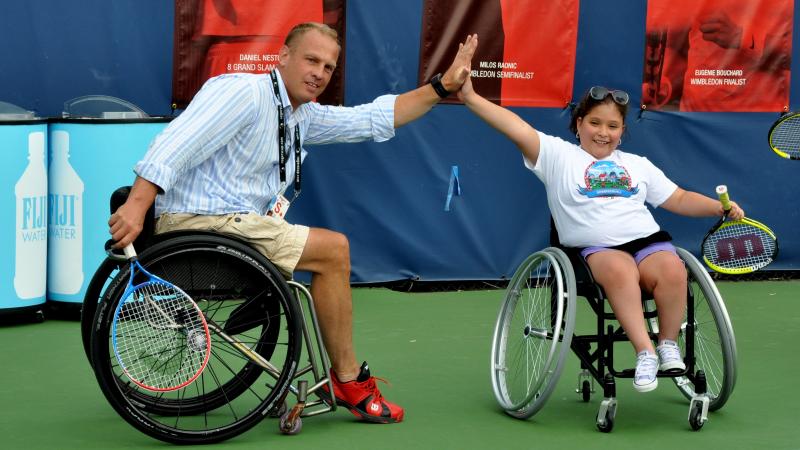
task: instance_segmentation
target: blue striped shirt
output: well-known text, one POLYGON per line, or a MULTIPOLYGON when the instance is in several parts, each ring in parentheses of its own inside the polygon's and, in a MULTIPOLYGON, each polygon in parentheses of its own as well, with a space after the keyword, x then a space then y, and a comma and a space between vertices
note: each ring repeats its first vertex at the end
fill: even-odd
POLYGON ((356 142, 372 139, 378 143, 394 137, 394 109, 395 95, 384 95, 367 104, 354 107, 329 106, 311 102, 302 105, 294 112, 279 74, 276 70, 281 97, 279 102, 268 74, 226 74, 209 79, 184 111, 155 138, 144 157, 134 168, 136 174, 160 187, 164 192, 156 199, 156 216, 166 212, 212 215, 246 211, 264 214, 269 202, 280 189, 278 157, 278 107, 283 104, 287 128, 286 141, 290 151, 286 163, 286 181, 291 184, 294 176, 294 127, 299 124, 301 143, 301 160, 306 157, 305 145, 356 142))

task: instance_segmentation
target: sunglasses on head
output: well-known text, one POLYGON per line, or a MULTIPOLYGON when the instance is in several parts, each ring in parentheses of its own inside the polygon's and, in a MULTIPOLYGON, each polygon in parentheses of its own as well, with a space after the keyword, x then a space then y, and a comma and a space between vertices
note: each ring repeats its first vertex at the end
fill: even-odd
POLYGON ((595 86, 589 89, 589 95, 595 100, 600 101, 604 100, 607 96, 611 95, 613 101, 620 105, 627 105, 629 101, 629 96, 626 92, 619 90, 612 90, 605 87, 599 86, 595 86))

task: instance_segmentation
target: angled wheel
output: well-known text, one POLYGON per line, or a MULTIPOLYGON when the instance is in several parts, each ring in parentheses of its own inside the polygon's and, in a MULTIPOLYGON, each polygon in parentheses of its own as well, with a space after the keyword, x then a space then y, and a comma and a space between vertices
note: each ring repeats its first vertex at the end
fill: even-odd
POLYGON ((547 249, 531 255, 519 266, 509 284, 496 322, 491 355, 491 377, 495 396, 499 404, 509 415, 522 419, 530 417, 541 409, 557 384, 574 331, 575 309, 574 275, 565 255, 559 249, 547 249))
MULTIPOLYGON (((705 372, 707 383, 706 395, 709 399, 709 410, 713 411, 721 408, 727 401, 735 387, 737 360, 735 338, 731 322, 722 298, 713 281, 699 261, 688 251, 678 247, 678 254, 685 264, 688 277, 688 301, 694 305, 694 344, 696 364, 695 369, 705 372)), ((672 379, 686 398, 690 400, 697 395, 694 384, 690 378, 685 376, 672 379)), ((679 346, 686 351, 686 323, 685 319, 679 339, 679 346)), ((657 331, 657 324, 654 318, 649 323, 651 331, 657 331)))
POLYGON ((91 332, 98 304, 106 287, 117 274, 123 262, 116 261, 110 258, 106 258, 101 263, 88 284, 81 309, 81 334, 84 351, 91 365, 90 345, 91 337, 91 332))
POLYGON ((103 393, 118 413, 134 427, 155 438, 178 444, 193 444, 217 442, 237 435, 255 425, 278 403, 293 377, 299 357, 301 339, 299 312, 285 280, 266 259, 246 245, 220 235, 192 234, 168 239, 147 249, 139 258, 147 270, 178 285, 192 297, 218 331, 211 333, 212 353, 204 372, 189 386, 170 392, 153 392, 145 390, 130 382, 120 367, 114 354, 110 323, 128 278, 128 267, 123 268, 106 289, 96 314, 91 343, 93 367, 103 393), (232 341, 245 346, 256 355, 260 362, 246 356, 232 341), (262 369, 265 364, 273 370, 262 369))

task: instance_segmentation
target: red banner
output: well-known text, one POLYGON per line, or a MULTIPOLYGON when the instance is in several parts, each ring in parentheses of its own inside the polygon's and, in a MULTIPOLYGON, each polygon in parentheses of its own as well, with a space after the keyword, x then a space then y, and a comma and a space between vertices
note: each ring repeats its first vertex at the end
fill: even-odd
POLYGON ((648 0, 645 59, 643 82, 643 107, 658 110, 702 111, 788 111, 791 55, 793 0, 648 0))
MULTIPOLYGON (((424 0, 419 77, 419 85, 424 84, 436 73, 445 71, 451 63, 460 42, 469 34, 478 33, 480 42, 472 66, 472 81, 476 91, 491 101, 506 106, 564 107, 569 103, 572 94, 577 34, 579 0, 424 0)), ((444 102, 456 103, 457 99, 453 97, 444 102)))
POLYGON ((268 73, 278 64, 278 54, 286 36, 293 26, 302 22, 310 21, 326 23, 338 31, 342 48, 338 67, 325 92, 317 100, 322 103, 341 104, 343 97, 344 48, 345 26, 345 0, 305 0, 301 2, 288 2, 284 0, 175 0, 175 33, 173 71, 173 108, 184 108, 207 79, 220 74, 233 72, 268 73))

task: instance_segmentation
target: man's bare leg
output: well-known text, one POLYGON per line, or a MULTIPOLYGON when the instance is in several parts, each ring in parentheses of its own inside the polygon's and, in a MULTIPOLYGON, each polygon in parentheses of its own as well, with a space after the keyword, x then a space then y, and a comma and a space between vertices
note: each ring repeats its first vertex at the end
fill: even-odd
POLYGON ((320 228, 311 228, 306 245, 295 270, 312 272, 311 290, 324 344, 330 358, 333 371, 342 382, 353 380, 358 376, 359 366, 355 357, 352 335, 352 295, 350 285, 350 259, 349 242, 343 234, 320 228))

